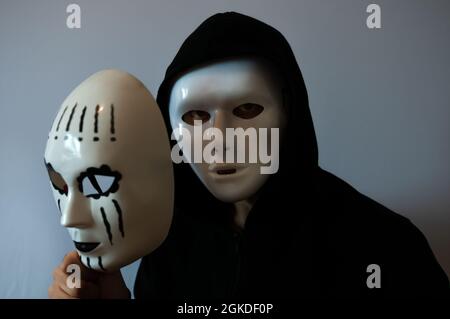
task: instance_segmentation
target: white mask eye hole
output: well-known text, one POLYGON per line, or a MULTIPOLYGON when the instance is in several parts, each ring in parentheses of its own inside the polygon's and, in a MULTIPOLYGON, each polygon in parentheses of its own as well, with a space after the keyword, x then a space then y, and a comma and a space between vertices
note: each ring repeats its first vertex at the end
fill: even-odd
POLYGON ((102 165, 100 168, 90 167, 77 178, 79 185, 80 192, 84 194, 87 197, 97 199, 103 196, 107 196, 111 193, 113 193, 117 191, 119 187, 119 180, 121 179, 121 175, 119 172, 113 171, 106 165, 102 165))
POLYGON ((250 119, 254 118, 263 112, 264 108, 264 107, 258 104, 252 103, 245 103, 233 109, 233 114, 238 117, 244 119, 250 119))
POLYGON ((94 175, 92 176, 87 176, 83 179, 82 184, 83 182, 83 194, 88 197, 95 195, 107 193, 113 184, 115 180, 114 176, 94 175))
POLYGON ((56 190, 62 195, 67 195, 68 193, 68 188, 67 184, 63 178, 59 173, 55 171, 50 163, 46 163, 46 165, 50 180, 53 187, 56 190))
POLYGON ((199 110, 192 110, 183 114, 182 119, 184 122, 188 124, 193 126, 195 122, 193 121, 202 121, 202 124, 206 123, 210 118, 210 114, 208 112, 199 110))

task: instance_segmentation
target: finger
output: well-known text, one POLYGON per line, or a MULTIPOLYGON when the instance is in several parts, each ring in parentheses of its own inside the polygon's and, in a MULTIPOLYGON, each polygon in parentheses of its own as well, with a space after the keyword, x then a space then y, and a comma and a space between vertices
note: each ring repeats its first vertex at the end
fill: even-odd
POLYGON ((72 282, 68 283, 68 280, 70 280, 69 275, 61 270, 62 269, 57 268, 54 273, 54 280, 57 285, 66 293, 71 296, 77 298, 97 298, 100 294, 100 290, 97 284, 81 279, 79 281, 79 287, 74 287, 72 282))
POLYGON ((90 281, 94 282, 98 281, 99 273, 84 266, 77 251, 71 251, 70 253, 66 254, 66 255, 63 261, 59 266, 63 271, 67 273, 71 273, 71 271, 68 271, 68 266, 74 264, 78 265, 80 267, 81 277, 82 280, 90 281))
POLYGON ((79 288, 73 287, 75 288, 71 288, 65 283, 60 286, 60 287, 64 292, 71 296, 75 298, 82 299, 92 299, 99 298, 100 296, 100 290, 98 286, 97 285, 90 282, 85 281, 81 280, 80 282, 80 286, 79 288))
POLYGON ((54 283, 49 287, 48 292, 48 297, 51 299, 76 299, 66 293, 55 283, 54 283))
POLYGON ((77 251, 72 251, 70 252, 64 256, 63 260, 59 266, 61 269, 66 270, 68 265, 73 264, 81 265, 82 264, 78 254, 77 251))

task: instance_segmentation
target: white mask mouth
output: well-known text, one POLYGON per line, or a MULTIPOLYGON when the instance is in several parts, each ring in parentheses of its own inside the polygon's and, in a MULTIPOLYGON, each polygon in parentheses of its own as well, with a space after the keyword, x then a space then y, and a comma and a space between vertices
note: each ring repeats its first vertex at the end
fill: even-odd
POLYGON ((73 241, 77 250, 82 253, 87 253, 92 252, 102 243, 98 242, 81 242, 73 241))
POLYGON ((208 166, 208 173, 214 176, 226 176, 231 175, 235 176, 238 175, 243 172, 248 166, 244 165, 232 164, 212 164, 208 166))
POLYGON ((236 168, 229 168, 227 169, 221 169, 214 171, 219 175, 228 175, 236 173, 236 168))

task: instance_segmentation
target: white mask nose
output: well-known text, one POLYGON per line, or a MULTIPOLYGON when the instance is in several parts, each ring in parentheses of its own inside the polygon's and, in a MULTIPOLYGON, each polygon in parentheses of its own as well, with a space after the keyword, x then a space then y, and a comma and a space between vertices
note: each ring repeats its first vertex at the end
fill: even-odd
POLYGON ((218 110, 214 112, 213 119, 213 124, 212 122, 213 127, 218 129, 222 131, 222 134, 225 134, 225 132, 227 125, 227 120, 226 118, 227 116, 224 111, 220 110, 218 110))
POLYGON ((86 207, 86 200, 81 197, 77 198, 77 196, 69 196, 65 206, 62 210, 61 225, 67 228, 87 228, 93 225, 94 221, 90 212, 89 207, 86 207))

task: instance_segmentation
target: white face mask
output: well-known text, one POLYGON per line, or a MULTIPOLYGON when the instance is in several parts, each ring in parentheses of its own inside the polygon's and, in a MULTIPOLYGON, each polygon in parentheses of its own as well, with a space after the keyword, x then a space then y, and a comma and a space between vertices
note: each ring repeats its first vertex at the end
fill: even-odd
MULTIPOLYGON (((276 72, 261 60, 240 58, 216 63, 198 68, 182 76, 175 82, 171 92, 169 108, 172 129, 186 129, 194 137, 194 120, 199 120, 203 131, 213 127, 221 130, 223 134, 223 144, 218 144, 217 149, 222 148, 222 159, 227 151, 226 128, 241 128, 245 130, 249 128, 267 128, 268 141, 266 146, 269 152, 276 142, 277 148, 272 151, 278 152, 278 143, 279 135, 271 136, 271 128, 278 128, 281 133, 286 123, 286 117, 282 109, 283 103, 282 86, 276 72)), ((246 163, 221 163, 195 163, 192 159, 188 160, 196 174, 212 194, 221 201, 234 203, 251 197, 262 187, 270 175, 261 173, 262 164, 259 160, 255 163, 249 162, 249 154, 254 153, 256 149, 249 149, 249 143, 245 143, 245 149, 237 149, 238 144, 235 139, 234 146, 234 154, 245 152, 246 163)), ((203 142, 202 147, 212 142, 203 142)), ((214 143, 216 138, 211 138, 214 143)))
POLYGON ((45 160, 48 170, 56 203, 61 214, 61 224, 67 228, 85 266, 96 270, 114 271, 149 253, 159 246, 166 236, 172 219, 173 197, 173 176, 169 142, 163 119, 155 100, 141 82, 129 74, 116 70, 105 70, 96 73, 80 84, 64 101, 56 117, 50 132, 45 153, 45 160))

